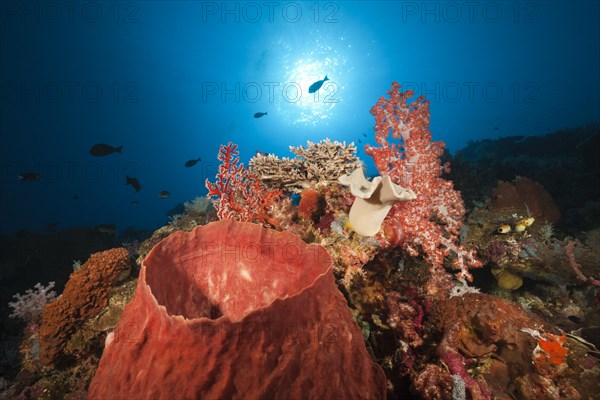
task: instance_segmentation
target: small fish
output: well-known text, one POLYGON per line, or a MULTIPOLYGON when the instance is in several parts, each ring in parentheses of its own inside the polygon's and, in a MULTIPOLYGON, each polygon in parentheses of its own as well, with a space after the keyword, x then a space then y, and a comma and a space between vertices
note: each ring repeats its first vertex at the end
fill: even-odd
POLYGON ((262 113, 264 112, 258 112, 254 114, 254 118, 260 118, 267 115, 269 114, 266 112, 262 113))
POLYGON ((533 217, 529 217, 518 221, 515 225, 515 232, 524 232, 527 228, 528 227, 532 225, 535 220, 533 217))
POLYGON ((197 163, 201 161, 201 157, 200 157, 197 159, 188 160, 184 165, 189 168, 190 167, 192 167, 197 163))
POLYGON ((167 191, 162 191, 159 193, 159 197, 165 199, 169 197, 170 195, 171 194, 167 191))
POLYGON ((45 228, 47 232, 56 232, 56 227, 57 229, 58 222, 54 222, 47 224, 45 228))
POLYGON ((531 226, 535 221, 535 218, 533 217, 527 217, 529 218, 525 218, 517 222, 517 224, 522 224, 526 226, 527 227, 531 226))
POLYGON ((515 226, 515 232, 520 233, 520 232, 524 232, 526 230, 526 226, 524 224, 516 223, 515 226))
POLYGON ((361 134, 365 137, 366 137, 368 136, 364 133, 361 134))
POLYGON ((130 185, 134 188, 136 192, 139 192, 141 188, 141 186, 138 180, 139 179, 128 177, 130 176, 126 176, 126 185, 130 185))
POLYGON ((79 200, 79 196, 77 195, 73 195, 72 198, 74 200, 79 200))
POLYGON ((91 147, 89 152, 93 156, 99 157, 106 156, 112 154, 116 152, 121 153, 123 146, 113 147, 109 145, 105 144, 95 144, 95 145, 91 147))
POLYGON ((262 152, 258 150, 255 151, 255 156, 256 156, 260 155, 265 157, 269 155, 268 154, 264 152, 262 152))
POLYGON ((362 143, 360 138, 359 140, 358 138, 358 142, 361 143, 362 143))
POLYGON ((494 130, 498 130, 499 128, 498 127, 494 127, 494 130))
POLYGON ((98 232, 111 235, 115 235, 116 233, 116 225, 114 224, 100 224, 95 227, 98 232))
POLYGON ((41 176, 38 173, 34 172, 24 172, 16 176, 22 181, 32 181, 39 180, 41 176))
POLYGON ((504 224, 497 228, 497 232, 501 234, 506 234, 510 232, 511 230, 511 226, 507 224, 504 224))
POLYGON ((131 206, 135 206, 139 205, 139 202, 135 200, 131 201, 131 206))
POLYGON ((317 91, 321 88, 325 81, 329 80, 327 76, 327 74, 324 79, 315 82, 310 86, 308 91, 309 93, 313 93, 317 91))

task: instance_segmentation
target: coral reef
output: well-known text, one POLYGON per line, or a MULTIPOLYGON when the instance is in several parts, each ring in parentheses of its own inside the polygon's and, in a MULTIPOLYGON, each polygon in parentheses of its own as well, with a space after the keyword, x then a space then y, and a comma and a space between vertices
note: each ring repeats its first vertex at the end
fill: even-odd
POLYGON ((155 247, 143 262, 135 299, 128 305, 114 333, 110 335, 96 374, 90 386, 88 399, 122 399, 136 397, 195 399, 202 398, 300 398, 308 399, 367 398, 380 399, 385 397, 385 378, 380 367, 372 362, 363 344, 362 336, 333 280, 331 260, 322 246, 304 244, 297 236, 265 229, 259 225, 225 220, 197 228, 190 233, 175 233, 155 247))
POLYGON ((45 310, 40 331, 40 360, 43 364, 48 365, 58 361, 65 349, 65 345, 76 329, 86 320, 98 314, 108 303, 108 295, 112 287, 129 276, 130 270, 129 252, 124 247, 101 252, 92 254, 81 269, 73 272, 61 296, 47 306, 45 310))
POLYGON ((554 226, 569 235, 574 235, 581 231, 588 231, 598 227, 600 223, 600 185, 590 184, 600 180, 600 156, 598 143, 600 139, 600 124, 585 126, 561 130, 542 136, 515 136, 489 140, 473 141, 453 157, 448 156, 444 157, 453 164, 448 176, 460 190, 467 205, 471 208, 475 206, 485 198, 498 181, 510 182, 520 175, 540 183, 553 198, 561 213, 561 218, 554 226))
POLYGON ((265 155, 259 153, 249 160, 249 168, 263 181, 272 186, 282 188, 292 192, 299 192, 308 188, 315 188, 337 182, 339 177, 352 171, 360 166, 359 161, 355 154, 356 150, 354 143, 347 144, 344 142, 332 141, 326 139, 316 143, 307 141, 307 147, 300 146, 296 147, 290 146, 290 151, 297 156, 293 158, 280 158, 273 154, 265 155))
MULTIPOLYGON (((16 379, 0 380, 0 399, 82 399, 88 395, 88 386, 97 370, 88 398, 168 397, 179 398, 243 397, 437 399, 595 399, 600 392, 600 227, 598 185, 589 184, 599 178, 598 127, 555 133, 543 138, 512 137, 470 143, 464 152, 452 158, 441 142, 433 142, 429 130, 429 104, 393 83, 388 99, 382 97, 371 111, 375 118, 375 144, 366 146, 366 153, 372 156, 381 176, 367 181, 352 144, 325 141, 291 149, 298 156, 289 159, 257 153, 247 170, 239 161, 236 145, 223 145, 218 156, 222 163, 215 183, 206 182, 210 195, 178 206, 169 223, 140 244, 129 234, 131 253, 138 253, 139 282, 133 278, 106 288, 113 279, 86 275, 86 262, 61 296, 84 308, 79 315, 56 313, 51 304, 46 310, 73 324, 53 325, 53 345, 60 348, 49 366, 40 365, 40 324, 28 324, 22 343, 4 342, 21 361, 16 379), (363 215, 373 223, 372 231, 363 231, 352 214, 365 200, 384 210, 376 221, 368 211, 363 215), (392 204, 396 196, 382 196, 384 181, 412 192, 416 198, 392 204), (107 290, 107 296, 86 300, 100 286, 107 290), (352 185, 349 174, 362 177, 352 185)), ((84 256, 70 254, 64 269, 71 270, 71 261, 84 256)), ((55 280, 51 273, 36 280, 55 280)))

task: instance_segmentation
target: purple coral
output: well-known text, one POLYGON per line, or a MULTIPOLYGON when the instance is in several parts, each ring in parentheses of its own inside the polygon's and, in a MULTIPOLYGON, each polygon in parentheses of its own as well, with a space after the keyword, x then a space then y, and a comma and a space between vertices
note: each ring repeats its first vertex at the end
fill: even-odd
POLYGON ((9 317, 13 318, 20 318, 24 320, 28 326, 40 324, 44 309, 48 303, 56 297, 56 292, 51 290, 54 286, 56 282, 49 282, 48 286, 43 286, 41 283, 37 283, 34 287, 34 289, 27 289, 24 295, 19 293, 12 296, 17 300, 14 302, 9 302, 9 306, 14 310, 9 317))

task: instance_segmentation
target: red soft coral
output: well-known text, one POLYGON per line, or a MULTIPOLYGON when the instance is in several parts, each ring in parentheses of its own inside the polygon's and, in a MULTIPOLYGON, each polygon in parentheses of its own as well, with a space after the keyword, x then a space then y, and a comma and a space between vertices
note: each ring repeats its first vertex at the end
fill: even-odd
POLYGON ((276 220, 269 216, 268 212, 275 201, 280 198, 282 191, 270 189, 240 163, 236 144, 230 142, 226 145, 221 145, 218 158, 222 163, 219 167, 216 183, 212 183, 207 179, 205 183, 209 191, 207 196, 212 197, 219 219, 234 219, 238 221, 257 222, 278 228, 279 224, 276 220))
POLYGON ((389 92, 390 100, 382 96, 370 112, 377 119, 374 128, 376 132, 375 139, 379 146, 366 145, 366 153, 373 157, 375 164, 381 175, 389 175, 394 183, 411 190, 417 195, 416 199, 395 204, 388 216, 388 221, 394 220, 404 238, 402 246, 411 256, 417 256, 422 251, 433 267, 442 267, 445 257, 454 253, 453 266, 461 271, 458 277, 470 279, 467 266, 478 267, 483 264, 476 258, 474 250, 468 250, 457 243, 465 211, 465 207, 459 192, 453 189, 453 183, 440 177, 447 165, 442 166, 439 158, 443 153, 445 146, 444 141, 433 142, 429 128, 429 102, 422 96, 409 104, 408 100, 414 95, 413 91, 401 92, 399 83, 394 82, 389 92), (393 139, 400 139, 395 143, 387 142, 390 132, 393 139))

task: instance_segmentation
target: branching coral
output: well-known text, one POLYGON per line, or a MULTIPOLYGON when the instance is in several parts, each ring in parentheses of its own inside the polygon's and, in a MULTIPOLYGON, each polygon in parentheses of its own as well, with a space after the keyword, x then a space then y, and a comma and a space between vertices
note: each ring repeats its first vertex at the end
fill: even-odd
POLYGON ((37 283, 34 287, 35 291, 32 289, 28 289, 24 295, 20 294, 16 294, 12 297, 16 299, 16 302, 9 302, 9 306, 14 310, 10 315, 11 318, 21 318, 29 325, 40 324, 44 309, 48 303, 56 297, 56 292, 50 289, 54 288, 55 282, 50 282, 47 286, 43 286, 41 283, 37 283))
POLYGON ((483 265, 475 256, 475 252, 458 244, 460 231, 465 213, 465 207, 459 192, 453 189, 453 183, 440 177, 447 165, 442 166, 440 158, 446 145, 442 142, 433 142, 429 128, 429 103, 422 96, 409 104, 408 100, 413 96, 413 91, 401 92, 399 83, 394 82, 389 92, 390 100, 382 96, 370 112, 377 119, 374 128, 376 132, 375 139, 379 146, 366 145, 366 153, 372 156, 381 175, 389 175, 394 183, 411 190, 416 194, 416 199, 395 204, 388 215, 388 221, 395 220, 396 229, 403 231, 398 236, 404 237, 403 248, 412 256, 416 256, 423 252, 432 267, 443 267, 444 257, 454 254, 453 266, 460 270, 459 277, 471 278, 467 270, 468 266, 477 267, 483 265), (390 132, 393 139, 400 139, 397 143, 387 142, 390 132))
POLYGON ((282 191, 271 189, 261 182, 256 175, 245 168, 239 161, 237 146, 230 142, 225 146, 221 146, 218 158, 222 163, 219 167, 216 183, 212 183, 207 179, 205 183, 209 191, 207 196, 212 197, 219 219, 234 219, 240 221, 259 222, 265 225, 271 225, 279 228, 279 223, 269 215, 269 211, 274 202, 280 198, 282 191))
POLYGON ((355 154, 356 148, 352 142, 348 145, 344 142, 332 141, 326 139, 316 143, 308 141, 306 147, 301 146, 297 147, 290 146, 290 151, 298 156, 293 158, 280 158, 272 154, 266 155, 258 154, 249 161, 249 168, 264 182, 294 192, 299 192, 307 188, 314 188, 334 182, 341 176, 352 171, 360 165, 359 161, 355 154))

